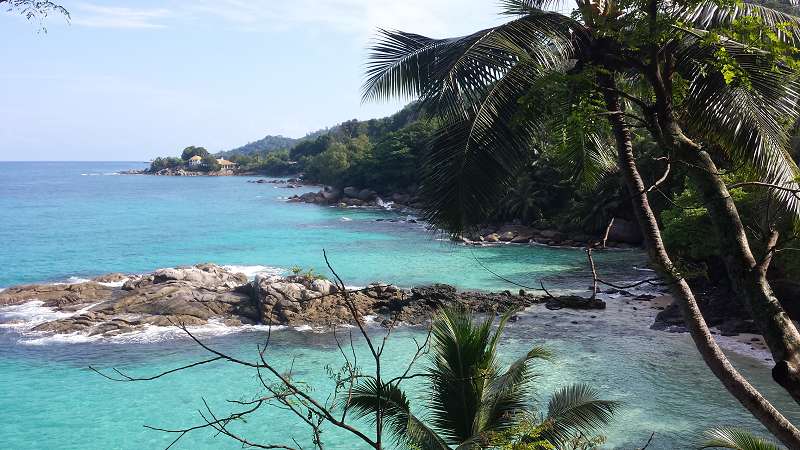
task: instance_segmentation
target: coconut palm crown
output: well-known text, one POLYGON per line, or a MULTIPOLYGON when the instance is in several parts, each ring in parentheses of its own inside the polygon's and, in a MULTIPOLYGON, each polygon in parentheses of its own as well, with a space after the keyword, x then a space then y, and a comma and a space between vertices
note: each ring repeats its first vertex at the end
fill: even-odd
POLYGON ((534 347, 507 367, 501 367, 497 351, 509 314, 503 316, 493 331, 493 319, 478 322, 464 308, 444 309, 432 320, 431 363, 422 374, 425 386, 423 408, 428 413, 420 418, 411 411, 410 401, 397 382, 385 384, 380 392, 374 379, 368 379, 358 384, 349 399, 351 410, 363 417, 373 417, 380 405, 386 426, 399 443, 409 447, 422 449, 485 448, 494 434, 533 420, 537 421, 542 438, 557 445, 580 434, 589 435, 609 423, 619 406, 617 402, 599 399, 597 391, 585 385, 579 384, 564 387, 551 396, 546 414, 539 415, 533 407, 533 388, 536 377, 531 368, 535 360, 551 357, 542 347, 534 347))
MULTIPOLYGON (((443 125, 434 137, 421 189, 427 203, 426 218, 454 234, 485 220, 511 187, 519 170, 553 146, 553 135, 576 167, 595 167, 594 180, 609 170, 610 151, 607 126, 601 120, 573 121, 576 108, 585 107, 583 117, 603 118, 601 109, 575 102, 575 96, 592 95, 576 90, 554 108, 526 113, 520 100, 543 85, 551 75, 618 73, 631 107, 647 120, 650 95, 643 69, 649 58, 640 45, 645 40, 670 53, 685 94, 677 106, 689 130, 720 149, 726 158, 751 169, 757 179, 792 189, 798 189, 798 168, 789 154, 789 137, 784 124, 800 119, 800 86, 792 70, 751 45, 717 34, 715 30, 728 29, 742 16, 754 17, 773 40, 792 46, 800 42, 800 19, 754 4, 726 4, 722 2, 676 2, 668 0, 621 2, 577 2, 571 15, 546 10, 563 3, 549 0, 503 0, 501 12, 511 18, 507 23, 460 37, 436 39, 401 31, 380 30, 371 51, 363 90, 365 101, 396 97, 420 100, 425 109, 443 118, 443 125), (646 34, 644 9, 654 3, 664 24, 656 36, 646 34)), ((800 215, 800 196, 778 189, 771 191, 792 215, 800 215)), ((557 101, 543 98, 542 103, 557 101)))

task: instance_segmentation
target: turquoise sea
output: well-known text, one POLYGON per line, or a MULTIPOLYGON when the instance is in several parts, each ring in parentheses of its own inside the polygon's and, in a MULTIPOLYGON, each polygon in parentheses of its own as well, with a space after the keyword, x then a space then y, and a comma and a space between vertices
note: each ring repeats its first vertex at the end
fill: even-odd
MULTIPOLYGON (((474 248, 455 245, 418 223, 394 222, 385 219, 406 219, 393 212, 330 208, 284 202, 285 197, 304 191, 275 184, 247 184, 248 177, 160 177, 115 175, 121 170, 145 166, 140 163, 3 163, 0 171, 0 287, 33 282, 59 282, 111 272, 142 272, 164 267, 209 261, 239 267, 248 273, 302 266, 327 274, 322 255, 323 247, 347 284, 356 286, 379 280, 406 286, 442 281, 467 289, 519 289, 490 274, 484 267, 520 283, 537 286, 540 280, 555 289, 581 290, 589 284, 584 254, 578 249, 512 246, 474 248)), ((202 350, 175 332, 146 333, 109 342, 43 338, 2 322, 42 319, 48 311, 33 307, 0 311, 0 449, 135 449, 167 447, 174 437, 142 426, 183 427, 200 423, 204 399, 217 415, 235 408, 228 400, 249 400, 260 393, 256 372, 223 364, 207 365, 150 382, 114 383, 95 374, 87 367, 118 368, 143 376, 205 358, 202 350)), ((538 397, 543 402, 556 387, 575 381, 590 382, 607 397, 625 402, 621 414, 607 433, 607 448, 640 448, 655 431, 651 449, 691 448, 697 444, 701 431, 711 426, 734 425, 760 430, 760 426, 727 394, 701 361, 687 335, 649 330, 652 313, 645 304, 636 309, 619 299, 610 299, 607 311, 587 313, 533 309, 512 325, 503 346, 503 356, 510 359, 533 345, 545 345, 557 355, 555 360, 539 366, 538 397)), ((332 334, 283 329, 272 331, 270 357, 296 377, 309 382, 318 398, 325 399, 331 385, 326 369, 343 364, 332 334)), ((309 444, 307 430, 281 411, 265 410, 233 427, 255 441, 309 444)), ((730 354, 736 365, 790 417, 800 421, 800 408, 769 380, 769 367, 756 355, 730 354)), ((211 345, 251 360, 267 332, 263 329, 233 330, 212 326, 198 334, 211 345)), ((644 256, 636 251, 608 251, 596 257, 605 278, 628 282, 649 276, 644 256)), ((423 331, 407 327, 392 335, 385 360, 390 372, 402 370, 423 331)), ((173 449, 234 449, 242 445, 207 431, 186 435, 173 449)), ((330 428, 322 435, 329 449, 363 448, 357 440, 330 428)), ((410 385, 413 399, 425 395, 419 386, 410 385)))

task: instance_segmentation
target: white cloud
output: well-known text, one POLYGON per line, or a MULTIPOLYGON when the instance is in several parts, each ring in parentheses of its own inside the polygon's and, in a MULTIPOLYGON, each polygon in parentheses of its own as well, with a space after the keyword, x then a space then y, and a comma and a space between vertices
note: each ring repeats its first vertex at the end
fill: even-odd
POLYGON ((215 24, 224 23, 235 29, 249 31, 274 31, 299 30, 306 31, 309 27, 364 38, 372 34, 376 28, 401 29, 436 36, 445 36, 468 33, 482 26, 499 23, 497 3, 485 0, 243 0, 171 0, 163 3, 168 7, 152 7, 143 8, 133 2, 127 1, 112 5, 96 3, 79 3, 68 8, 72 15, 72 23, 79 26, 114 28, 159 28, 174 25, 183 21, 200 21, 213 20, 215 24))
POLYGON ((172 15, 171 11, 163 8, 139 9, 128 7, 108 6, 86 3, 80 3, 70 9, 72 18, 71 22, 75 25, 81 26, 103 28, 161 28, 165 26, 162 21, 172 15))
POLYGON ((400 29, 438 36, 466 33, 486 24, 498 23, 497 6, 494 2, 483 0, 285 0, 198 0, 185 7, 191 14, 213 16, 249 30, 263 30, 268 31, 292 29, 313 26, 362 37, 370 34, 378 27, 390 29, 400 29))

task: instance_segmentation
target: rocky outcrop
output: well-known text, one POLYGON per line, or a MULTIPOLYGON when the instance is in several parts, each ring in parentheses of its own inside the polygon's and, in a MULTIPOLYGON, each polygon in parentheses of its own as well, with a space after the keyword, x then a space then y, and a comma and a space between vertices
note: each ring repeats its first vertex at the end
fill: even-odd
MULTIPOLYGON (((456 240, 469 245, 514 244, 538 244, 550 246, 579 247, 585 247, 593 243, 599 242, 602 238, 581 233, 566 233, 555 230, 537 228, 514 224, 506 224, 504 225, 488 225, 479 229, 456 238, 456 240)), ((615 248, 629 248, 635 244, 614 240, 608 240, 607 247, 615 248)))
POLYGON ((70 317, 40 324, 32 330, 37 331, 59 333, 82 333, 88 335, 111 335, 134 331, 147 325, 167 326, 173 324, 199 325, 215 319, 230 325, 253 324, 259 320, 258 312, 252 299, 246 277, 242 274, 234 273, 214 264, 200 264, 195 266, 164 269, 158 270, 150 274, 128 277, 121 274, 108 274, 86 283, 24 286, 10 288, 0 293, 0 305, 13 305, 33 301, 42 301, 44 305, 65 312, 76 313, 70 317), (99 283, 118 283, 127 280, 121 287, 112 287, 99 283))
POLYGON ((386 207, 403 210, 420 206, 417 198, 409 194, 403 193, 393 193, 385 196, 389 201, 385 202, 376 191, 369 189, 360 189, 354 186, 348 186, 340 189, 326 185, 323 189, 317 192, 308 192, 303 194, 291 196, 288 200, 290 202, 296 202, 335 206, 344 208, 349 207, 386 207))
MULTIPOLYGON (((477 230, 454 237, 455 241, 468 245, 515 244, 540 244, 550 246, 575 247, 586 247, 603 239, 598 236, 590 236, 584 233, 566 233, 556 230, 544 229, 516 224, 504 224, 502 225, 487 225, 477 230)), ((287 201, 343 207, 382 207, 414 213, 423 206, 418 198, 412 195, 403 193, 395 193, 385 196, 391 203, 384 202, 375 191, 349 186, 342 189, 327 186, 317 192, 309 192, 289 197, 287 201)), ((612 224, 606 246, 612 248, 628 248, 642 245, 642 236, 636 223, 617 218, 612 224)))
MULTIPOLYGON (((706 322, 710 327, 717 328, 722 336, 733 336, 743 333, 760 333, 746 310, 739 302, 729 288, 721 286, 703 286, 693 281, 692 285, 696 293, 698 305, 706 322)), ((651 328, 658 330, 664 330, 682 332, 686 330, 682 314, 677 304, 673 302, 658 313, 651 328)))
POLYGON ((26 285, 11 287, 0 293, 0 306, 14 305, 35 300, 42 301, 47 307, 61 308, 72 305, 96 302, 110 297, 113 289, 107 286, 94 282, 84 282, 86 283, 65 284, 26 285))
POLYGON ((253 324, 326 326, 353 322, 353 307, 359 317, 373 317, 385 326, 395 320, 413 325, 427 322, 435 311, 445 306, 458 304, 478 313, 498 313, 546 302, 548 308, 594 309, 605 307, 603 302, 574 296, 558 297, 537 297, 521 291, 516 294, 506 291, 499 293, 459 292, 453 286, 438 284, 405 290, 389 284, 377 283, 344 294, 329 280, 303 275, 279 276, 258 276, 251 282, 243 275, 213 264, 199 264, 194 266, 162 269, 143 275, 108 274, 89 282, 58 285, 28 285, 9 288, 0 294, 0 305, 5 306, 20 304, 36 300, 61 312, 70 313, 67 317, 35 325, 32 331, 64 334, 69 333, 110 336, 135 331, 147 326, 202 325, 212 320, 231 326, 253 324))

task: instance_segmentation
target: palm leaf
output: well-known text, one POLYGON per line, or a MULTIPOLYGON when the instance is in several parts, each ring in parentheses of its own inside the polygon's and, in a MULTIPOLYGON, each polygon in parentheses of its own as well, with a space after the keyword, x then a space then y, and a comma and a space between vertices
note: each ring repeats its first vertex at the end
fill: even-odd
POLYGON ((546 428, 542 436, 556 444, 565 442, 579 434, 588 435, 611 422, 614 414, 619 406, 618 402, 599 399, 598 392, 587 385, 581 384, 575 384, 563 388, 553 394, 549 402, 547 415, 545 419, 546 428))
MULTIPOLYGON (((778 67, 763 54, 731 40, 723 39, 719 45, 709 45, 699 41, 705 32, 691 29, 687 45, 679 51, 677 68, 683 77, 690 81, 684 105, 688 129, 721 146, 734 163, 744 164, 755 172, 762 181, 791 189, 800 188, 797 181, 800 172, 789 151, 790 143, 785 124, 800 119, 800 83, 785 69, 778 67), (736 62, 746 79, 741 82, 728 82, 713 65, 714 55, 718 48, 723 48, 736 62)), ((786 190, 771 190, 774 197, 793 215, 800 216, 800 197, 786 190)))
POLYGON ((540 133, 541 123, 530 121, 515 123, 513 119, 520 108, 518 100, 535 79, 536 74, 535 67, 519 64, 494 85, 473 111, 464 117, 448 119, 433 137, 425 165, 426 169, 422 180, 421 193, 425 201, 424 216, 434 224, 454 234, 459 234, 466 228, 483 222, 492 215, 497 204, 512 187, 515 177, 532 159, 536 152, 533 146, 535 136, 540 133))
POLYGON ((404 392, 395 384, 384 384, 380 394, 377 388, 378 384, 374 378, 369 378, 362 381, 354 387, 348 400, 348 406, 352 409, 354 418, 367 418, 374 423, 377 410, 381 410, 383 415, 383 422, 398 444, 404 444, 411 445, 424 450, 449 450, 448 446, 442 439, 411 412, 408 400, 404 392))
POLYGON ((536 359, 547 359, 551 358, 551 353, 542 347, 534 347, 526 354, 510 365, 504 373, 494 378, 485 393, 480 416, 482 420, 479 428, 482 432, 506 429, 515 425, 520 416, 530 415, 532 411, 531 398, 532 400, 531 384, 536 378, 531 369, 531 362, 536 359))
POLYGON ((565 0, 500 0, 501 12, 502 14, 514 16, 530 14, 540 10, 551 9, 557 9, 568 2, 565 0))
POLYGON ((501 78, 522 59, 531 60, 542 66, 558 65, 574 56, 586 43, 587 35, 579 23, 558 13, 538 10, 499 26, 482 30, 466 36, 446 39, 435 39, 399 31, 380 30, 376 42, 371 49, 363 90, 364 100, 398 97, 418 98, 425 103, 432 103, 437 111, 458 112, 478 99, 482 91, 501 78))
POLYGON ((762 20, 763 25, 775 33, 780 41, 797 45, 800 41, 800 18, 754 3, 737 3, 730 5, 726 5, 713 2, 701 2, 701 3, 680 8, 675 15, 681 21, 694 28, 706 30, 711 30, 731 27, 735 21, 744 17, 756 17, 762 20))
POLYGON ((561 121, 551 120, 549 128, 553 137, 553 142, 546 148, 545 153, 561 171, 569 174, 570 178, 579 188, 590 191, 597 187, 598 183, 617 169, 615 147, 609 140, 605 127, 598 127, 596 123, 568 116, 560 117, 561 121))
POLYGON ((781 450, 778 445, 765 439, 760 438, 745 430, 733 428, 715 428, 705 432, 707 439, 700 448, 719 448, 741 450, 781 450))
POLYGON ((490 339, 491 321, 487 320, 481 323, 473 322, 468 312, 462 308, 446 308, 437 315, 432 324, 432 349, 434 360, 431 368, 429 406, 431 413, 431 422, 446 440, 455 443, 465 442, 475 435, 475 420, 479 413, 485 387, 494 376, 492 356, 486 351, 490 339))

